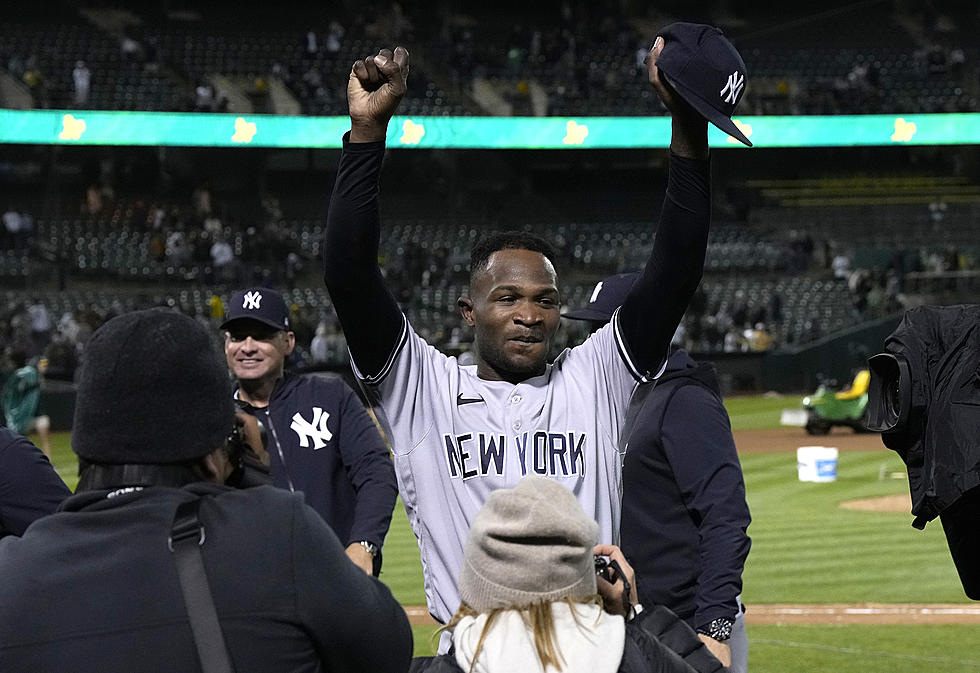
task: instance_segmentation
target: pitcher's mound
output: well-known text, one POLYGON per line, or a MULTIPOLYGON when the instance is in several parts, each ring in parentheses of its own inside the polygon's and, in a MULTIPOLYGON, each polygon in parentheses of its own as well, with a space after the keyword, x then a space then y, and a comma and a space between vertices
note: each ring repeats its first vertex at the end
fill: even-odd
POLYGON ((856 499, 847 501, 841 503, 840 507, 848 509, 868 511, 883 512, 910 513, 912 505, 911 501, 911 497, 909 493, 885 496, 880 497, 856 499))

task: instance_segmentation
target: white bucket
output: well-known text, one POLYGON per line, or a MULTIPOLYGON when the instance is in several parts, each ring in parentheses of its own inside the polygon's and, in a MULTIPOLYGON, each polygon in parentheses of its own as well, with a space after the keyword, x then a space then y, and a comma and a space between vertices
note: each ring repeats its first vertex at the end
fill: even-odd
POLYGON ((798 447, 797 454, 799 481, 810 482, 826 482, 835 481, 837 477, 838 455, 838 449, 833 447, 813 446, 798 447))

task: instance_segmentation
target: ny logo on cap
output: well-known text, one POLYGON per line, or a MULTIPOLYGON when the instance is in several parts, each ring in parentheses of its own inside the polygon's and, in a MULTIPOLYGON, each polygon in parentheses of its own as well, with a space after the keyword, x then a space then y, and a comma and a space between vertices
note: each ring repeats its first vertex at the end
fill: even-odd
POLYGON ((724 96, 724 103, 735 103, 744 85, 744 76, 740 76, 737 70, 729 76, 725 87, 720 92, 720 96, 724 96))
POLYGON ((250 292, 247 292, 244 296, 243 309, 259 309, 262 298, 262 295, 257 291, 250 292))

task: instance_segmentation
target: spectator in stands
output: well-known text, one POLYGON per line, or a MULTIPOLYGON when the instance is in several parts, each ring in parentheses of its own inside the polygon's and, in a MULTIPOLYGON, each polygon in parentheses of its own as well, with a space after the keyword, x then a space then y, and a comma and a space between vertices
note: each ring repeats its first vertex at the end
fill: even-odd
POLYGON ((120 51, 124 62, 128 64, 138 64, 142 58, 142 49, 139 43, 129 35, 124 35, 120 42, 120 51))
POLYGON ((10 248, 18 249, 19 245, 22 222, 22 215, 15 207, 9 206, 2 216, 4 232, 10 248))
POLYGON ((49 107, 46 81, 38 65, 37 58, 33 53, 26 61, 24 73, 21 78, 24 83, 28 88, 32 96, 35 107, 45 109, 49 107))
POLYGON ((86 188, 81 210, 83 214, 94 216, 101 214, 104 206, 103 202, 102 191, 100 187, 97 183, 90 183, 86 188))
POLYGON ((161 230, 151 232, 149 240, 149 253, 150 259, 156 262, 163 262, 166 258, 166 253, 167 239, 161 230))
POLYGON ((205 81, 201 81, 196 86, 194 92, 194 112, 210 112, 214 111, 215 99, 215 92, 213 86, 209 83, 205 81))
POLYGON ((325 40, 325 48, 328 54, 335 55, 340 51, 345 33, 345 29, 336 19, 332 19, 329 24, 327 34, 325 40))
POLYGON ((209 317, 212 322, 216 324, 223 320, 224 316, 224 303, 219 295, 213 293, 209 299, 209 317))
POLYGON ((0 539, 9 535, 21 536, 33 521, 56 511, 61 502, 71 495, 71 491, 58 475, 47 456, 43 453, 28 439, 5 427, 0 427, 0 539))
POLYGON ((76 61, 72 74, 72 78, 74 90, 73 102, 76 108, 82 108, 86 106, 90 90, 91 72, 83 60, 76 61))
POLYGON ((658 671, 662 673, 722 671, 721 663, 709 654, 690 628, 664 607, 637 605, 635 574, 620 550, 613 545, 597 545, 598 525, 586 516, 575 496, 561 484, 533 474, 522 479, 515 487, 492 492, 474 519, 467 538, 459 583, 460 607, 445 628, 452 634, 454 653, 413 661, 412 673, 548 671, 559 670, 569 673, 658 671), (594 554, 604 555, 616 563, 614 569, 597 576, 594 554))
POLYGON ((216 279, 220 282, 232 282, 237 277, 237 271, 236 269, 237 261, 235 257, 233 248, 225 237, 221 236, 216 239, 210 248, 210 257, 216 279))
POLYGON ((31 353, 36 354, 41 353, 46 346, 50 339, 53 327, 49 311, 46 306, 39 298, 35 296, 27 307, 27 312, 33 345, 31 353))
POLYGON ((166 245, 166 260, 169 266, 176 268, 186 265, 190 259, 191 251, 187 243, 184 233, 181 229, 177 229, 168 233, 166 245))
POLYGON ((743 338, 738 328, 733 325, 724 333, 723 351, 726 353, 740 352, 742 350, 743 338))
POLYGON ((315 335, 311 342, 310 349, 311 357, 314 364, 321 365, 327 362, 329 357, 328 327, 325 321, 321 321, 317 326, 315 335))
POLYGON ((834 256, 832 260, 831 265, 835 278, 841 280, 845 280, 851 275, 851 261, 849 256, 842 251, 838 251, 834 256))
POLYGON ((751 332, 751 337, 748 344, 750 352, 763 352, 773 347, 773 340, 771 335, 763 322, 757 322, 751 332))
POLYGON ((195 216, 199 222, 202 222, 212 215, 212 198, 209 184, 206 182, 196 187, 192 195, 192 200, 195 216))
POLYGON ((315 57, 319 51, 318 40, 316 32, 312 28, 305 34, 305 51, 307 56, 311 58, 315 57))
POLYGON ((77 494, 63 503, 61 510, 32 524, 21 538, 5 537, 0 546, 0 667, 7 673, 47 671, 206 670, 205 651, 228 659, 226 670, 267 672, 301 670, 402 672, 409 666, 413 639, 404 611, 385 586, 350 564, 337 538, 299 496, 265 486, 240 490, 223 485, 236 469, 237 453, 226 441, 234 420, 230 385, 224 365, 211 346, 208 332, 190 318, 168 310, 133 311, 108 322, 92 338, 81 378, 71 446, 79 454, 81 473, 77 494), (207 612, 209 604, 224 642, 209 641, 190 626, 189 611, 207 612))
POLYGON ((252 288, 234 293, 226 308, 226 319, 222 324, 227 364, 237 382, 236 396, 246 412, 259 418, 269 431, 272 483, 282 488, 303 492, 306 500, 334 530, 346 547, 347 556, 367 573, 380 573, 381 551, 397 495, 395 475, 388 449, 356 394, 340 379, 294 375, 285 371, 285 362, 295 348, 295 336, 287 305, 280 294, 267 288, 252 288))

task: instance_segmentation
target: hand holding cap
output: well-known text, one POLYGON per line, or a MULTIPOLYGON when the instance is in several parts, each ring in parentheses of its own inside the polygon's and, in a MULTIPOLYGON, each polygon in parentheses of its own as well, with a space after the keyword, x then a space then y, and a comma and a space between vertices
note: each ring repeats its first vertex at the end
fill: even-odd
MULTIPOLYGON (((731 119, 745 91, 747 73, 744 62, 736 49, 718 28, 709 25, 677 22, 660 29, 650 57, 657 51, 655 68, 662 87, 665 82, 685 101, 701 115, 717 127, 749 147, 753 145, 731 119)), ((670 107, 669 99, 664 102, 670 107)))

